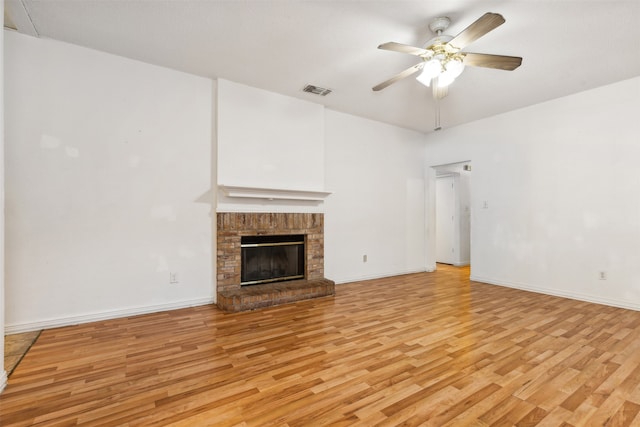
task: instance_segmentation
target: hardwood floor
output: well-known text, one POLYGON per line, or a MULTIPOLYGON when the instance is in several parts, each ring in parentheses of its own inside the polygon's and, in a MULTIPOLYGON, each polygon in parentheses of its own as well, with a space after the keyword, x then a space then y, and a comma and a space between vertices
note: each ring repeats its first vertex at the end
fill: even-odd
POLYGON ((468 281, 468 269, 440 266, 437 273, 415 274, 336 286, 336 296, 249 312, 225 314, 211 305, 44 331, 12 375, 9 385, 0 397, 0 424, 4 426, 56 425, 198 426, 202 425, 297 426, 345 425, 558 426, 640 425, 640 313, 468 281))
POLYGON ((38 337, 41 331, 31 331, 33 332, 17 333, 18 334, 5 335, 4 348, 4 367, 9 377, 13 371, 38 337))

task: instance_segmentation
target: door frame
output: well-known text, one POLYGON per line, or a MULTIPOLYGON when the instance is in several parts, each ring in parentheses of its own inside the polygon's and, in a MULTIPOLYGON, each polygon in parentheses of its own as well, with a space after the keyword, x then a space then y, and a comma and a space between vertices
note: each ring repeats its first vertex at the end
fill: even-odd
MULTIPOLYGON (((435 215, 436 215, 436 187, 437 171, 442 171, 451 169, 452 173, 457 168, 463 169, 464 165, 471 165, 473 160, 461 160, 463 161, 434 165, 429 165, 424 169, 425 189, 425 210, 425 271, 432 272, 436 270, 436 241, 437 235, 435 215)), ((469 231, 470 247, 473 237, 473 210, 470 202, 469 205, 469 213, 470 217, 469 226, 469 231)), ((469 199, 472 200, 473 188, 473 180, 469 179, 469 199)), ((472 267, 472 257, 470 252, 469 266, 472 267)), ((459 208, 459 196, 456 201, 456 204, 459 208)))

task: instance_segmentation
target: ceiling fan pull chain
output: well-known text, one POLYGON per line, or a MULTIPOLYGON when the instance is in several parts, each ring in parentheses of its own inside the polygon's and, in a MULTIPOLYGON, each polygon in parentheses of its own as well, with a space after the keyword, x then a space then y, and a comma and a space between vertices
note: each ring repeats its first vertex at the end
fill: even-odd
POLYGON ((437 92, 438 90, 438 77, 436 77, 433 81, 433 97, 435 104, 435 123, 434 130, 437 131, 441 130, 440 119, 440 97, 437 92))

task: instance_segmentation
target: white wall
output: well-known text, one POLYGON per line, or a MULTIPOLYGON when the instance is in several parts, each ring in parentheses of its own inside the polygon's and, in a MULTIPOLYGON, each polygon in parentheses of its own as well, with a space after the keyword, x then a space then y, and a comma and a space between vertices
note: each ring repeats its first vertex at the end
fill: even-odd
POLYGON ((427 136, 426 162, 429 166, 471 160, 473 165, 471 241, 472 279, 625 307, 640 309, 640 250, 640 180, 637 163, 640 158, 640 122, 637 117, 640 111, 640 77, 621 82, 439 132, 427 136), (599 280, 599 271, 606 271, 607 280, 599 280))
POLYGON ((6 330, 19 331, 204 303, 213 301, 211 208, 212 84, 210 80, 67 44, 5 32, 6 76, 6 330), (169 284, 169 271, 178 273, 179 284, 169 284))
MULTIPOLYGON (((7 380, 7 374, 4 365, 4 335, 5 313, 5 302, 4 293, 5 288, 4 279, 5 274, 4 259, 4 236, 5 232, 4 211, 4 143, 4 46, 4 30, 0 34, 0 393, 5 388, 7 380)), ((4 13, 4 1, 0 2, 0 11, 4 13)))
POLYGON ((325 123, 326 147, 326 186, 334 192, 325 202, 325 276, 339 283, 356 280, 400 274, 425 270, 424 217, 424 134, 326 109, 325 123), (368 261, 363 263, 363 255, 367 255, 368 261))
POLYGON ((461 266, 470 264, 470 198, 471 172, 465 171, 461 171, 457 176, 457 207, 458 213, 458 228, 459 250, 457 254, 458 258, 455 264, 461 266))
POLYGON ((342 282, 425 270, 424 231, 424 135, 419 133, 329 110, 320 105, 219 79, 218 86, 218 183, 226 185, 323 191, 327 190, 333 193, 321 203, 251 199, 231 199, 218 192, 217 211, 325 212, 325 277, 342 282), (368 261, 363 263, 363 255, 367 255, 368 261))
MULTIPOLYGON (((218 156, 217 179, 221 185, 245 187, 324 191, 324 106, 232 82, 219 78, 217 115, 218 127, 218 156)), ((281 211, 288 212, 321 211, 320 203, 271 201, 256 199, 249 200, 225 197, 224 193, 218 192, 218 211, 263 211, 270 212, 281 211)))

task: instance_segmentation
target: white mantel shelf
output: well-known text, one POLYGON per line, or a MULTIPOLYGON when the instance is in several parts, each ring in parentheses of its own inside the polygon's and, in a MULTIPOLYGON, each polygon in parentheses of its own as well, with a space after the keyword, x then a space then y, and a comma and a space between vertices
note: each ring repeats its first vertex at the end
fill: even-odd
POLYGON ((309 201, 313 201, 317 202, 322 201, 332 193, 330 192, 322 191, 300 190, 284 189, 266 188, 218 185, 227 197, 238 198, 247 198, 273 200, 286 200, 309 201))

